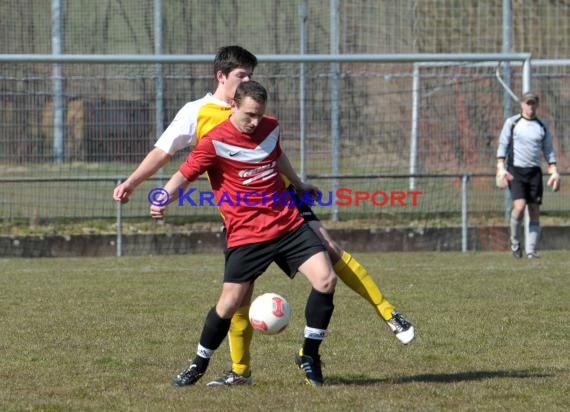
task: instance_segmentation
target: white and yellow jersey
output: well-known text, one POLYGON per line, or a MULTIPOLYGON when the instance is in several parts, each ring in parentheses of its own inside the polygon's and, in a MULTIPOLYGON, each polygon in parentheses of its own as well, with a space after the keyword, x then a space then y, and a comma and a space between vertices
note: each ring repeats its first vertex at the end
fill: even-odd
MULTIPOLYGON (((173 155, 180 150, 196 144, 212 129, 227 119, 231 114, 231 108, 229 104, 224 101, 218 99, 209 93, 197 100, 187 103, 179 110, 174 119, 168 127, 162 134, 155 144, 156 147, 171 155, 173 155)), ((286 187, 290 186, 290 181, 285 175, 281 175, 286 187)))
POLYGON ((182 149, 195 144, 208 132, 214 127, 218 125, 229 117, 231 113, 231 109, 230 105, 209 93, 197 100, 187 103, 179 110, 174 119, 160 137, 155 144, 156 147, 171 155, 182 149))

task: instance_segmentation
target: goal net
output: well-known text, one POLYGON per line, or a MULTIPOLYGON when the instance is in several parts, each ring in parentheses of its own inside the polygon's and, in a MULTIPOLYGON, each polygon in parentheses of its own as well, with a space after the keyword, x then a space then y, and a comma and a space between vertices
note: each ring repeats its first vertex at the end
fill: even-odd
MULTIPOLYGON (((336 75, 331 77, 331 63, 304 63, 302 73, 300 63, 260 63, 254 76, 269 90, 268 112, 278 117, 282 128, 282 145, 295 166, 326 193, 345 188, 355 192, 407 192, 410 188, 410 172, 413 159, 414 189, 422 192, 415 205, 398 203, 379 206, 371 202, 352 203, 341 208, 332 216, 331 207, 316 207, 320 217, 344 219, 388 217, 390 224, 405 223, 414 218, 450 216, 460 219, 463 175, 469 174, 469 211, 499 215, 504 207, 503 194, 492 186, 497 140, 505 115, 504 89, 496 78, 498 61, 480 65, 466 60, 447 64, 352 62, 339 63, 336 75)), ((50 64, 27 63, 23 64, 1 64, 0 88, 1 94, 0 164, 3 170, 3 196, 0 211, 6 221, 17 219, 115 219, 116 209, 110 197, 117 178, 127 176, 151 149, 159 129, 166 127, 184 103, 202 96, 214 87, 210 64, 161 64, 163 113, 157 118, 157 64, 63 64, 65 151, 63 161, 54 164, 53 141, 53 78, 50 64), (161 117, 165 123, 157 127, 156 119, 161 117)), ((151 180, 138 189, 136 198, 123 211, 126 218, 148 217, 147 193, 170 176, 188 152, 179 154, 162 172, 162 181, 151 180)), ((218 219, 218 214, 214 207, 173 208, 171 215, 218 219)), ((523 79, 521 65, 511 64, 511 89, 522 90, 523 79)), ((511 102, 511 113, 518 112, 518 104, 511 102)), ((204 180, 198 187, 208 189, 204 180)))

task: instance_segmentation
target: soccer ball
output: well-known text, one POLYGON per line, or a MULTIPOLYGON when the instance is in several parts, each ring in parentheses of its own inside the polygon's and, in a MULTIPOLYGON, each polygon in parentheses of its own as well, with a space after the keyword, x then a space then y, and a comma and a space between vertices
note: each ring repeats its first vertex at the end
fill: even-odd
POLYGON ((286 329, 289 323, 291 316, 291 310, 288 301, 281 295, 274 293, 266 293, 257 297, 251 304, 249 311, 249 321, 253 328, 264 334, 270 335, 274 335, 279 333, 286 329))

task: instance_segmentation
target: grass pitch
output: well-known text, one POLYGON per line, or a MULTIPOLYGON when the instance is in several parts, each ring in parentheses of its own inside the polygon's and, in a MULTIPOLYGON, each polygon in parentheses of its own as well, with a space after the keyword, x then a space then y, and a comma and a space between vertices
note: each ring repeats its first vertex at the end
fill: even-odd
POLYGON ((0 409, 5 411, 36 410, 58 411, 143 410, 181 410, 204 411, 242 410, 331 411, 469 410, 562 411, 570 404, 570 333, 568 325, 570 295, 567 252, 544 252, 541 261, 515 260, 506 253, 411 253, 355 254, 376 279, 386 295, 417 327, 417 339, 408 346, 401 345, 376 315, 371 306, 339 282, 329 334, 322 347, 326 385, 319 389, 304 386, 302 373, 293 365, 293 356, 302 341, 304 303, 310 286, 301 274, 291 282, 274 266, 257 282, 256 293, 272 291, 284 294, 293 306, 293 316, 289 329, 279 336, 255 336, 252 347, 254 385, 250 387, 209 388, 204 385, 230 366, 226 341, 216 353, 206 374, 196 386, 176 390, 168 385, 173 377, 194 354, 204 317, 218 296, 223 268, 223 254, 148 257, 49 259, 0 259, 0 347, 3 355, 0 371, 0 409))

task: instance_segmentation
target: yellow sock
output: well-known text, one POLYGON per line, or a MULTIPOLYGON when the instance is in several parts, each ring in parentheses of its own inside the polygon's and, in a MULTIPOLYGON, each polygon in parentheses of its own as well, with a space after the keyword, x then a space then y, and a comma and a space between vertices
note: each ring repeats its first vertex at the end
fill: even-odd
POLYGON ((238 374, 247 376, 250 372, 250 365, 251 361, 250 350, 250 345, 253 335, 253 329, 250 324, 248 314, 250 305, 239 307, 232 318, 228 335, 228 338, 232 363, 232 371, 238 374))
POLYGON ((349 287, 373 305, 380 316, 385 320, 390 319, 395 308, 384 296, 374 280, 369 274, 367 270, 354 258, 349 253, 344 251, 341 259, 334 264, 334 269, 339 278, 349 287))

